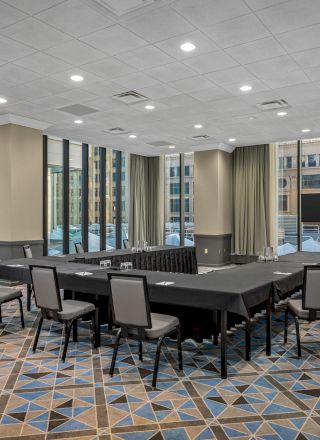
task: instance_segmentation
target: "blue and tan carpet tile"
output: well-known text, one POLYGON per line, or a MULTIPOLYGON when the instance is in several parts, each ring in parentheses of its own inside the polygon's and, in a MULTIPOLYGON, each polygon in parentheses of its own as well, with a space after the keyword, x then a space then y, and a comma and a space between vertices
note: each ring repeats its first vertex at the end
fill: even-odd
POLYGON ((297 360, 294 327, 291 320, 288 343, 283 345, 283 319, 284 305, 277 307, 273 320, 273 344, 271 357, 265 356, 265 324, 262 316, 258 317, 253 330, 252 359, 249 363, 244 360, 244 331, 239 327, 228 333, 228 359, 229 379, 222 380, 219 375, 219 346, 213 346, 209 340, 200 345, 188 339, 183 344, 184 372, 177 371, 176 341, 167 340, 161 358, 157 388, 152 390, 151 379, 155 349, 155 344, 144 344, 144 360, 139 362, 137 342, 123 340, 120 347, 114 377, 108 375, 114 339, 102 326, 102 344, 98 351, 91 349, 88 323, 81 323, 79 327, 79 343, 70 342, 66 363, 59 361, 63 339, 60 324, 46 321, 35 354, 31 349, 39 314, 34 304, 30 313, 25 312, 26 328, 21 330, 17 304, 13 302, 3 306, 3 322, 0 326, 1 334, 0 387, 1 439, 43 440, 64 439, 93 440, 205 440, 209 439, 266 440, 319 440, 320 433, 320 322, 301 322, 301 333, 303 344, 302 360, 297 360))

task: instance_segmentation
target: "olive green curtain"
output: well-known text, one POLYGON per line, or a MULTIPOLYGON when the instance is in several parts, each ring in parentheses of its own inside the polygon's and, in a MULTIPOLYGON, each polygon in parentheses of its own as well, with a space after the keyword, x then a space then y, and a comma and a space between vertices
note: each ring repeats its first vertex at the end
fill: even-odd
POLYGON ((139 240, 147 241, 149 245, 158 245, 163 243, 163 162, 161 157, 148 157, 132 154, 130 158, 130 198, 129 221, 129 240, 132 246, 136 246, 139 240))
POLYGON ((265 246, 275 246, 275 229, 273 224, 276 220, 275 205, 275 192, 274 188, 276 181, 274 173, 276 168, 275 157, 275 147, 271 145, 259 145, 253 146, 236 148, 233 154, 233 232, 234 253, 242 255, 257 255, 265 246))

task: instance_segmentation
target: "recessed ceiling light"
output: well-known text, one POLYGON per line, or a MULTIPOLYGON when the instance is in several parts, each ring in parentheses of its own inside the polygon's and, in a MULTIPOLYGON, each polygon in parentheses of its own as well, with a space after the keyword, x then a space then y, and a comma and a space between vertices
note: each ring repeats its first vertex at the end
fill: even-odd
POLYGON ((252 86, 248 85, 244 85, 240 87, 240 90, 244 92, 250 91, 252 90, 252 86))
POLYGON ((74 123, 77 124, 82 124, 83 122, 83 120, 77 119, 79 120, 74 120, 74 123))
POLYGON ((301 131, 304 133, 310 132, 312 130, 308 129, 302 129, 301 131))
POLYGON ((153 105, 147 105, 146 104, 145 109, 150 110, 152 110, 156 107, 153 105))
POLYGON ((281 117, 288 115, 287 114, 287 112, 283 111, 279 111, 281 112, 277 112, 277 115, 281 117))
POLYGON ((195 50, 196 46, 192 43, 190 42, 186 42, 184 43, 180 46, 181 50, 186 52, 190 52, 194 50, 195 50))
POLYGON ((4 104, 7 103, 7 99, 0 97, 0 104, 4 104))
POLYGON ((175 149, 175 146, 174 145, 170 145, 169 148, 170 149, 175 149))
POLYGON ((129 138, 134 139, 137 137, 135 134, 131 134, 130 136, 129 134, 129 138))
POLYGON ((83 79, 83 76, 79 75, 75 74, 77 75, 72 75, 70 78, 71 80, 75 82, 79 82, 83 81, 84 77, 83 79))
POLYGON ((229 138, 229 142, 234 142, 237 140, 234 138, 229 138))
POLYGON ((194 128, 199 129, 200 129, 204 126, 200 124, 196 124, 195 123, 194 128))

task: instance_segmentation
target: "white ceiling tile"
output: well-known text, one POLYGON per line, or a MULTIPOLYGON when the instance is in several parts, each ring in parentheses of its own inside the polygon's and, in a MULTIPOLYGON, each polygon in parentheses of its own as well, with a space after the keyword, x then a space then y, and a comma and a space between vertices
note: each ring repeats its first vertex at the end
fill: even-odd
POLYGON ((82 0, 69 0, 38 14, 37 13, 37 18, 75 37, 79 37, 88 34, 97 30, 108 26, 112 24, 112 21, 107 18, 105 14, 100 13, 94 9, 86 2, 82 0))
POLYGON ((154 100, 176 95, 177 93, 176 89, 173 88, 168 85, 162 84, 158 85, 157 85, 144 88, 139 90, 139 92, 151 99, 154 100))
POLYGON ((0 66, 0 85, 2 81, 3 82, 10 85, 14 85, 18 84, 27 83, 32 81, 40 77, 40 75, 20 67, 9 63, 4 65, 0 66))
POLYGON ((319 81, 320 79, 320 66, 316 67, 304 69, 305 73, 307 74, 309 79, 312 81, 319 81))
POLYGON ((319 23, 320 19, 320 9, 318 0, 292 0, 287 2, 281 3, 264 9, 257 12, 257 14, 261 21, 269 28, 272 33, 276 34, 319 23))
POLYGON ((243 66, 237 66, 232 68, 231 68, 209 73, 206 76, 209 80, 220 86, 231 84, 240 83, 245 83, 257 78, 243 66))
POLYGON ((158 80, 164 82, 164 83, 189 77, 195 75, 195 71, 186 66, 182 63, 178 62, 174 62, 167 65, 161 66, 148 70, 148 74, 152 76, 158 80))
POLYGON ((299 66, 292 60, 290 56, 286 55, 278 57, 271 59, 248 64, 245 67, 258 78, 263 79, 271 77, 276 77, 281 74, 285 74, 292 71, 298 70, 299 66))
POLYGON ((209 53, 197 56, 184 60, 185 65, 186 64, 198 73, 202 74, 211 72, 221 70, 232 67, 239 64, 229 56, 229 55, 222 51, 215 51, 209 53))
POLYGON ((159 101, 169 107, 175 108, 176 107, 180 107, 191 106, 198 102, 197 101, 197 100, 188 94, 181 94, 183 93, 179 94, 162 99, 159 101))
POLYGON ((60 108, 72 104, 72 101, 63 97, 59 95, 51 95, 46 97, 38 98, 37 98, 31 101, 38 106, 37 112, 44 110, 47 110, 60 108))
POLYGON ((303 69, 316 67, 320 66, 320 47, 316 47, 318 48, 298 52, 294 53, 291 54, 291 56, 303 69))
POLYGON ((285 50, 283 48, 274 37, 269 37, 261 39, 251 42, 235 46, 225 49, 228 54, 241 64, 246 64, 275 57, 286 54, 285 50))
POLYGON ((141 89, 147 87, 160 84, 159 83, 159 81, 154 78, 153 77, 141 72, 138 72, 119 77, 114 80, 115 83, 118 84, 124 88, 124 89, 131 90, 141 89))
POLYGON ((95 75, 99 76, 104 79, 111 79, 109 80, 115 79, 120 76, 123 76, 129 74, 135 70, 132 67, 115 58, 111 57, 90 64, 86 64, 82 66, 83 70, 93 73, 95 75))
MULTIPOLYGON (((264 82, 263 82, 257 79, 250 79, 252 80, 248 81, 249 85, 252 87, 252 91, 249 93, 256 92, 261 92, 269 89, 269 85, 266 81, 264 82)), ((243 84, 243 81, 239 81, 235 82, 226 84, 222 87, 229 92, 234 95, 243 96, 244 94, 245 93, 240 90, 240 88, 243 84)))
POLYGON ((278 88, 292 85, 302 83, 310 82, 309 78, 308 77, 304 71, 300 70, 295 70, 297 71, 284 72, 280 72, 276 75, 270 75, 269 77, 265 78, 264 79, 265 84, 267 84, 270 88, 274 89, 278 88))
POLYGON ((84 103, 97 97, 93 94, 81 89, 82 88, 78 88, 76 89, 67 91, 59 94, 59 97, 72 101, 74 103, 84 103))
POLYGON ((4 2, 31 15, 36 13, 53 6, 59 3, 65 2, 65 0, 43 0, 39 1, 33 0, 3 0, 3 2, 4 2))
POLYGON ((243 0, 238 0, 196 0, 198 1, 190 0, 178 0, 173 3, 172 7, 176 10, 192 23, 196 26, 200 27, 205 26, 210 26, 213 24, 228 20, 250 12, 250 10, 243 0))
POLYGON ((155 45, 163 51, 170 55, 178 60, 183 60, 183 59, 209 52, 219 49, 217 45, 208 37, 198 30, 185 34, 178 35, 174 37, 158 42, 155 45), (186 42, 193 43, 196 47, 195 51, 189 52, 181 51, 180 46, 186 42))
POLYGON ((72 39, 68 35, 57 30, 40 21, 31 17, 13 25, 1 30, 1 34, 40 50, 48 48, 66 41, 72 39))
POLYGON ((91 91, 86 88, 94 84, 102 81, 101 77, 93 74, 78 67, 74 67, 62 72, 56 73, 50 77, 64 86, 71 89, 78 88, 83 88, 89 91, 91 91), (71 76, 76 74, 80 75, 84 78, 82 82, 75 82, 70 79, 71 76))
POLYGON ((207 89, 213 86, 213 84, 208 80, 207 80, 202 76, 195 76, 193 77, 184 79, 176 81, 169 83, 170 85, 179 91, 183 93, 188 93, 194 91, 205 89, 207 89))
POLYGON ((231 94, 222 88, 215 85, 207 89, 192 91, 189 92, 189 95, 198 100, 204 102, 211 101, 228 98, 231 94))
POLYGON ((191 25, 189 21, 185 20, 181 15, 176 13, 175 11, 168 7, 163 7, 137 16, 132 19, 121 22, 124 26, 142 38, 151 43, 167 39, 176 35, 194 31, 194 26, 191 25))
POLYGON ((12 7, 7 4, 0 2, 0 28, 2 28, 8 26, 17 22, 27 17, 27 15, 20 11, 15 8, 12 7))
POLYGON ((67 91, 67 87, 62 84, 56 81, 51 78, 47 77, 48 78, 42 78, 32 82, 33 83, 29 83, 29 86, 40 92, 43 92, 42 96, 48 96, 48 95, 61 93, 67 91))
POLYGON ((148 69, 157 66, 164 64, 168 64, 174 60, 159 49, 153 46, 149 45, 132 51, 119 54, 116 58, 132 66, 138 70, 148 69))
POLYGON ((203 31, 215 41, 220 48, 225 48, 247 42, 270 36, 270 33, 257 17, 253 14, 249 14, 228 21, 203 28, 203 31))
POLYGON ((24 67, 37 73, 44 75, 48 75, 56 73, 70 68, 70 65, 64 62, 44 53, 40 52, 37 52, 33 54, 15 61, 14 64, 21 66, 19 67, 24 67))
POLYGON ((290 53, 305 50, 311 49, 320 46, 320 24, 315 25, 303 28, 288 32, 282 33, 277 35, 277 39, 284 48, 290 53))
POLYGON ((251 9, 253 10, 257 10, 267 8, 271 6, 276 5, 280 3, 288 1, 289 0, 246 0, 246 2, 251 9))
POLYGON ((93 47, 98 49, 104 52, 109 55, 115 55, 122 52, 126 52, 146 45, 149 43, 136 35, 127 29, 119 25, 114 25, 96 32, 92 33, 81 38, 81 40, 85 42, 93 47))
POLYGON ((79 66, 83 64, 96 61, 105 57, 105 54, 100 51, 93 48, 82 42, 78 40, 73 40, 51 48, 46 50, 47 53, 75 66, 79 66))
POLYGON ((31 54, 35 52, 35 50, 25 45, 0 35, 0 60, 8 61, 12 61, 21 57, 23 57, 31 54))

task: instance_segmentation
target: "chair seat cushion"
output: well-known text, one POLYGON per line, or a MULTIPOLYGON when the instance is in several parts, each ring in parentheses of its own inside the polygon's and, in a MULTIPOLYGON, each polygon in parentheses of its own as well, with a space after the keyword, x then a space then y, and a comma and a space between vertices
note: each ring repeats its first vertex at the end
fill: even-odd
POLYGON ((146 336, 151 339, 155 339, 165 335, 175 329, 179 324, 179 319, 176 317, 168 315, 153 313, 151 313, 152 329, 146 329, 145 332, 146 336))
POLYGON ((0 304, 7 301, 13 299, 11 300, 16 299, 22 297, 22 292, 21 290, 16 288, 0 286, 0 304))
MULTIPOLYGON (((303 309, 302 306, 302 299, 290 299, 288 302, 288 306, 291 311, 297 316, 302 319, 306 319, 305 320, 309 319, 309 310, 303 309)), ((316 319, 320 319, 320 311, 317 311, 316 314, 316 319)))
POLYGON ((62 303, 62 311, 58 313, 58 317, 63 320, 66 320, 64 321, 75 319, 80 317, 95 310, 95 308, 94 304, 86 302, 74 300, 64 300, 60 303, 62 303))

